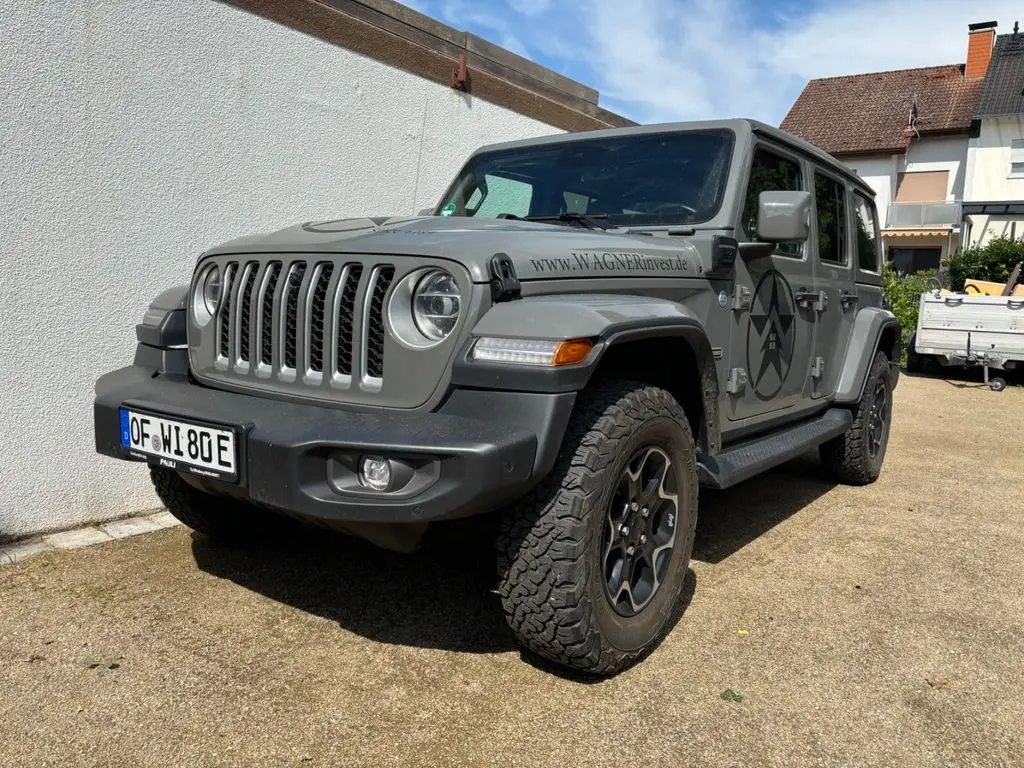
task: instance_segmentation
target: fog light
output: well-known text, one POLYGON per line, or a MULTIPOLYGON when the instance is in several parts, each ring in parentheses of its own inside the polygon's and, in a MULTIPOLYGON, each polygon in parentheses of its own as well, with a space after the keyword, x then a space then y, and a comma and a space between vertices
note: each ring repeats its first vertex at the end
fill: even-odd
POLYGON ((359 479, 361 484, 376 491, 383 491, 387 489, 391 482, 392 475, 390 461, 380 456, 365 456, 360 460, 359 479))

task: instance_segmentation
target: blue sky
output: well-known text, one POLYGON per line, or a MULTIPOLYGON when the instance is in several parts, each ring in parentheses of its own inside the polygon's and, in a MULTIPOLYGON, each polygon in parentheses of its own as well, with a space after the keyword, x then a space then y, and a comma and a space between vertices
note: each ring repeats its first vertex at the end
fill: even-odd
POLYGON ((966 53, 968 23, 998 20, 1000 33, 1010 32, 1015 19, 1024 20, 1024 5, 1015 0, 748 0, 401 0, 404 4, 456 28, 474 33, 600 91, 600 105, 643 123, 747 115, 778 125, 809 78, 964 62, 966 53))

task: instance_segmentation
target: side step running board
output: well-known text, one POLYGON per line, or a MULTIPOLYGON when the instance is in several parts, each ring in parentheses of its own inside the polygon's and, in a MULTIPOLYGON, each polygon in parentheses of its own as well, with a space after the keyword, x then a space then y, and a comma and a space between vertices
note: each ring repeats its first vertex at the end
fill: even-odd
POLYGON ((852 415, 850 411, 840 408, 833 408, 815 418, 750 441, 726 448, 716 456, 700 455, 698 465, 700 485, 716 489, 727 488, 795 458, 812 448, 816 447, 846 432, 852 424, 852 415))

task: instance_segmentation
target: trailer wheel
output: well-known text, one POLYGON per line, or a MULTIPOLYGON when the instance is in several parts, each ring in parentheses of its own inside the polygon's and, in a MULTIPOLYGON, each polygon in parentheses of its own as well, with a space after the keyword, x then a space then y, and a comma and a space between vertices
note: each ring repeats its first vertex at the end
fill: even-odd
POLYGON ((906 369, 908 373, 921 373, 923 369, 923 357, 916 352, 916 332, 909 336, 907 347, 907 356, 906 369))
POLYGON ((1006 381, 1001 378, 997 377, 989 380, 989 387, 992 391, 996 392, 1000 392, 1004 390, 1006 386, 1006 381))

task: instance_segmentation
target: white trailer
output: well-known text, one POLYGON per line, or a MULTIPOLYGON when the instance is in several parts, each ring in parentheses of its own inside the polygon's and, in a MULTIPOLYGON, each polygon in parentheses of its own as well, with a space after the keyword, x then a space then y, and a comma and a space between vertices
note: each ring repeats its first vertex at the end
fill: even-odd
POLYGON ((907 368, 910 372, 920 371, 924 360, 931 359, 944 366, 984 366, 984 382, 996 392, 1005 388, 1005 379, 989 376, 989 369, 1012 370, 1024 364, 1024 296, 1001 296, 973 295, 933 290, 921 295, 917 329, 909 340, 907 368))

